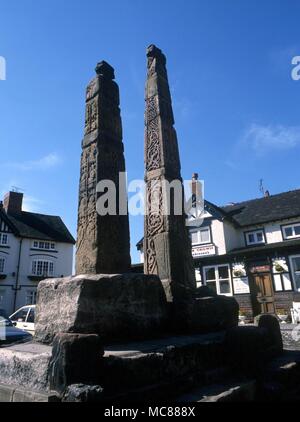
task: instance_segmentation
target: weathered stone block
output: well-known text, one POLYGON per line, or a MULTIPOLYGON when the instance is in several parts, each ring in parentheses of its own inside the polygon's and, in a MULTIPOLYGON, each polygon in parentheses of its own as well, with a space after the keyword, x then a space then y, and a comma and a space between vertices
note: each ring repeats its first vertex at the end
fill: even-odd
POLYGON ((100 386, 96 385, 75 384, 68 387, 63 395, 62 402, 97 402, 101 401, 103 394, 103 390, 100 386))
POLYGON ((51 343, 55 335, 62 332, 68 333, 99 334, 103 340, 117 340, 133 338, 145 338, 150 335, 157 334, 163 329, 167 314, 166 300, 164 290, 158 277, 153 275, 148 276, 141 274, 124 274, 120 275, 84 275, 59 279, 51 279, 40 282, 38 289, 37 311, 35 333, 36 340, 45 343, 51 343))
POLYGON ((238 324, 238 318, 239 306, 235 299, 231 297, 220 296, 199 297, 194 300, 191 307, 191 315, 189 323, 189 329, 195 332, 205 332, 222 330, 237 326, 238 324))
POLYGON ((244 327, 236 327, 227 331, 224 343, 224 353, 228 363, 235 372, 257 376, 263 372, 266 362, 272 358, 269 353, 270 349, 269 348, 270 345, 268 336, 268 332, 265 328, 261 328, 253 326, 248 326, 244 327))
POLYGON ((54 339, 52 351, 52 356, 49 369, 50 389, 61 393, 65 391, 68 386, 77 383, 84 383, 89 384, 97 381, 100 373, 101 363, 101 359, 104 354, 103 346, 99 336, 91 334, 92 335, 72 334, 60 333, 54 339))
POLYGON ((4 348, 0 348, 0 383, 15 386, 29 390, 40 391, 48 390, 48 368, 51 355, 51 348, 33 343, 25 343, 4 348))
POLYGON ((268 342, 269 355, 273 354, 275 356, 283 352, 283 344, 281 331, 280 326, 278 319, 274 315, 268 314, 261 314, 258 319, 258 327, 263 328, 267 330, 268 342))

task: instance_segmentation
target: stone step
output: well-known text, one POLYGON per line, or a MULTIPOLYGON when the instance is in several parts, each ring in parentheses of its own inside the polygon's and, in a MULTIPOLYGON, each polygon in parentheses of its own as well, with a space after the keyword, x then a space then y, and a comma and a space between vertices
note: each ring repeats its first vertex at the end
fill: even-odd
POLYGON ((150 391, 152 398, 155 393, 160 398, 165 398, 185 391, 194 385, 201 383, 206 384, 220 378, 220 372, 224 377, 224 355, 222 351, 224 336, 223 332, 189 336, 168 337, 151 341, 106 346, 99 384, 103 387, 107 397, 118 397, 133 396, 133 391, 138 396, 138 391, 142 392, 142 397, 150 391))
POLYGON ((259 385, 258 397, 266 401, 280 401, 282 402, 300 400, 300 351, 285 350, 283 355, 273 360, 267 367, 265 376, 260 386, 259 385))
POLYGON ((195 389, 177 398, 176 401, 181 403, 188 402, 249 402, 254 401, 256 390, 256 380, 250 380, 248 381, 239 382, 237 381, 233 382, 228 382, 225 384, 216 384, 195 389))
POLYGON ((27 390, 19 387, 19 386, 0 384, 0 402, 45 402, 54 401, 54 395, 45 392, 39 391, 27 390))
POLYGON ((275 358, 267 365, 265 373, 261 379, 244 381, 240 381, 235 380, 229 381, 230 371, 227 374, 227 383, 223 383, 226 378, 226 371, 222 380, 220 376, 215 384, 204 386, 200 386, 177 398, 176 401, 183 402, 237 402, 254 401, 275 402, 300 401, 300 351, 289 351, 285 350, 282 356, 275 358))

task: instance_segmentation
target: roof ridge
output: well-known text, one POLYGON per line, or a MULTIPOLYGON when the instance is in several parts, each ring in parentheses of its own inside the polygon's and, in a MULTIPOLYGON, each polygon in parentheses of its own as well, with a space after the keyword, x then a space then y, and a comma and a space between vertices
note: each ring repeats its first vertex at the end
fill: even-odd
POLYGON ((298 189, 295 189, 279 193, 267 196, 268 197, 255 198, 243 201, 230 204, 226 205, 218 206, 222 209, 230 207, 237 206, 245 204, 256 201, 260 201, 265 199, 274 198, 274 197, 295 192, 300 192, 300 191, 299 187, 298 189))
POLYGON ((61 217, 57 215, 53 215, 49 214, 39 213, 27 211, 22 211, 22 214, 28 214, 38 216, 42 216, 51 217, 60 218, 61 220, 61 217))

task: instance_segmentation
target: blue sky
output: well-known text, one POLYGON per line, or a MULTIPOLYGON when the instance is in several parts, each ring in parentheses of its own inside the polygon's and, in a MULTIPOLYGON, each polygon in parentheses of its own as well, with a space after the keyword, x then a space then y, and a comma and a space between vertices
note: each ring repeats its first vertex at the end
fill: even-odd
MULTIPOLYGON (((300 54, 299 33, 300 3, 296 0, 151 0, 116 0, 112 2, 100 0, 22 0, 8 1, 0 0, 0 56, 5 57, 7 65, 7 81, 0 81, 0 195, 14 186, 24 189, 27 209, 62 216, 72 233, 76 235, 79 166, 84 120, 84 97, 86 85, 93 76, 96 63, 104 59, 113 65, 120 88, 126 161, 129 180, 143 178, 143 141, 144 87, 146 71, 145 48, 152 43, 157 44, 166 54, 182 163, 182 175, 186 180, 196 171, 205 182, 205 197, 219 205, 259 197, 259 179, 263 178, 265 186, 272 194, 299 188, 300 116, 300 82, 291 79, 292 57, 300 54)), ((130 220, 133 262, 139 260, 134 246, 143 234, 143 218, 133 216, 130 220)))

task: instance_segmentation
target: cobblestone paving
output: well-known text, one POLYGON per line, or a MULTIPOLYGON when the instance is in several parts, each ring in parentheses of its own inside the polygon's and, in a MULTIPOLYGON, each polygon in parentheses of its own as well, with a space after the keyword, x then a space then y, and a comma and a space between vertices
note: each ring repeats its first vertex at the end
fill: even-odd
POLYGON ((281 329, 284 347, 285 349, 292 350, 299 350, 300 352, 300 324, 296 325, 297 324, 281 324, 281 329))

